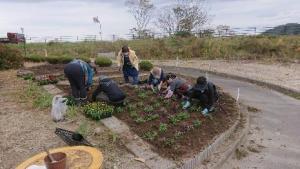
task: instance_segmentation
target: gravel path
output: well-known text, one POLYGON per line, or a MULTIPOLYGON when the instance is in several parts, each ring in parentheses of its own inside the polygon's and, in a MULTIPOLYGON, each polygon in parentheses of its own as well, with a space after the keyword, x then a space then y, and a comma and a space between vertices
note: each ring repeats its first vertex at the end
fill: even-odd
MULTIPOLYGON (((290 89, 300 92, 300 64, 282 64, 276 63, 270 64, 260 63, 252 61, 242 61, 240 62, 236 61, 232 62, 220 60, 189 60, 185 61, 179 61, 177 65, 180 67, 187 67, 194 68, 228 74, 239 76, 252 79, 269 83, 281 86, 290 89)), ((168 60, 166 61, 154 61, 155 64, 159 65, 176 66, 176 60, 168 60)))
MULTIPOLYGON (((236 97, 238 88, 240 88, 240 101, 245 104, 258 109, 260 111, 250 113, 250 131, 246 143, 240 148, 240 152, 238 156, 234 156, 221 168, 228 169, 254 169, 252 168, 261 169, 300 169, 300 137, 299 133, 300 123, 300 101, 272 90, 260 87, 253 84, 209 74, 209 80, 222 88, 225 92, 229 92, 234 97, 236 97)), ((203 74, 198 69, 185 68, 177 69, 173 67, 168 67, 166 70, 196 77, 203 74)))

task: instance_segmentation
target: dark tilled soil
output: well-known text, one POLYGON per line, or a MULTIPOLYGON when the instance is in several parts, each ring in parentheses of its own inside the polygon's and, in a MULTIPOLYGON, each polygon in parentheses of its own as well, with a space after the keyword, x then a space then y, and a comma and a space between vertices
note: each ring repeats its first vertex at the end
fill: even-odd
MULTIPOLYGON (((189 118, 181 121, 174 125, 170 122, 169 117, 185 111, 181 109, 181 100, 174 98, 167 101, 160 96, 149 91, 145 91, 144 89, 138 89, 125 86, 121 88, 126 92, 128 105, 122 109, 123 112, 115 115, 117 117, 128 124, 134 132, 152 145, 153 150, 159 153, 159 154, 168 158, 175 159, 193 156, 207 145, 212 142, 215 137, 228 129, 235 121, 238 115, 235 100, 226 93, 220 92, 220 101, 219 101, 223 108, 222 110, 217 104, 216 111, 209 117, 204 117, 199 110, 195 111, 189 110, 187 111, 190 116, 189 118), (136 123, 136 117, 129 116, 134 110, 140 118, 144 118, 148 115, 158 114, 159 118, 151 121, 136 123), (145 133, 149 132, 149 131, 158 133, 153 140, 145 138, 145 133), (167 132, 160 132, 159 127, 161 123, 167 124, 167 132), (152 105, 155 109, 149 113, 145 113, 145 107, 152 105), (201 123, 200 127, 196 127, 192 124, 198 119, 201 123), (146 93, 147 97, 143 98, 137 96, 141 93, 146 93), (132 105, 136 108, 130 109, 129 105, 132 105), (159 102, 159 107, 153 106, 159 102)), ((67 93, 70 93, 70 88, 67 86, 57 86, 67 93)), ((90 99, 93 91, 95 90, 96 86, 94 86, 88 93, 89 100, 90 99)), ((196 81, 193 78, 185 78, 190 82, 196 81)))
POLYGON ((158 119, 142 123, 137 123, 130 115, 130 111, 127 106, 124 110, 124 112, 116 115, 118 118, 124 121, 129 125, 131 129, 141 137, 144 137, 146 132, 153 131, 158 133, 154 140, 144 139, 154 146, 153 149, 163 156, 174 159, 185 157, 190 157, 194 155, 202 149, 212 141, 214 137, 224 132, 234 123, 237 116, 237 108, 234 99, 225 93, 221 93, 220 102, 225 111, 221 110, 219 106, 216 107, 216 111, 209 117, 204 117, 200 112, 188 110, 188 114, 191 116, 188 119, 181 121, 175 125, 170 122, 169 117, 185 111, 181 109, 180 100, 169 100, 169 102, 163 101, 162 97, 152 93, 153 92, 148 92, 148 96, 146 99, 142 100, 137 97, 139 91, 128 88, 124 88, 127 94, 127 98, 130 105, 134 104, 139 106, 135 109, 139 117, 145 117, 149 114, 158 114, 159 118, 158 119), (144 109, 146 106, 158 104, 157 103, 161 104, 160 108, 156 108, 150 113, 146 113, 144 109), (167 132, 159 132, 159 127, 161 123, 167 124, 167 132), (195 119, 201 121, 201 124, 199 128, 193 126, 195 119), (178 137, 175 136, 180 132, 184 133, 178 137), (188 128, 192 126, 192 130, 188 128))

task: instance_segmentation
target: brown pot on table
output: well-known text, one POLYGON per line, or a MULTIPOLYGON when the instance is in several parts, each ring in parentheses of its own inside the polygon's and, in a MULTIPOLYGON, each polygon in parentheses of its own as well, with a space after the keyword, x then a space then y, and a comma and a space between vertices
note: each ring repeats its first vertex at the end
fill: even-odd
POLYGON ((46 156, 44 159, 45 165, 46 163, 46 168, 49 169, 66 169, 67 158, 66 154, 61 152, 56 152, 58 153, 52 153, 51 155, 54 159, 56 161, 52 162, 51 161, 49 157, 50 156, 46 156))

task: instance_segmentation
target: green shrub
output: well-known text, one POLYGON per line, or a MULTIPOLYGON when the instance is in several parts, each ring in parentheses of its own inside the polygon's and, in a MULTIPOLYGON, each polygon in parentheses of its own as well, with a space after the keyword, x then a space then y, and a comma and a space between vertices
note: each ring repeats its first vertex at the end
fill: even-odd
POLYGON ((45 57, 43 57, 39 55, 30 55, 32 56, 27 56, 25 57, 25 61, 32 62, 42 62, 46 60, 45 57))
POLYGON ((113 107, 108 105, 104 103, 96 102, 97 103, 92 103, 88 104, 83 107, 83 111, 85 114, 87 116, 95 120, 100 120, 109 117, 111 117, 114 111, 114 109, 113 107))
POLYGON ((112 60, 106 57, 104 57, 100 56, 102 57, 97 57, 95 61, 96 64, 101 67, 108 67, 112 65, 112 60))
POLYGON ((158 134, 156 131, 150 131, 146 132, 143 136, 143 138, 144 138, 148 140, 153 141, 155 139, 158 134))
POLYGON ((140 69, 145 71, 149 71, 153 68, 153 64, 149 61, 141 61, 139 64, 140 69))
POLYGON ((65 55, 61 56, 51 56, 46 58, 46 61, 51 64, 64 64, 68 63, 74 59, 73 57, 65 55))
POLYGON ((3 70, 17 68, 21 67, 23 64, 24 59, 19 50, 15 49, 12 48, 6 45, 4 45, 0 44, 0 70, 3 70))

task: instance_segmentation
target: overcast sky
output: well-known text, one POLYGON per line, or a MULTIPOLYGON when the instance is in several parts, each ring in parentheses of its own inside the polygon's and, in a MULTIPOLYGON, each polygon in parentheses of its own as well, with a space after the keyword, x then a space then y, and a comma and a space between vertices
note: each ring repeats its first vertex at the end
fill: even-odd
MULTIPOLYGON (((92 17, 99 16, 102 26, 104 39, 111 39, 112 34, 116 34, 123 38, 135 24, 134 20, 127 11, 127 9, 124 5, 124 0, 0 0, 0 36, 5 36, 6 32, 20 32, 20 27, 24 27, 27 36, 58 36, 67 35, 71 36, 84 35, 96 35, 99 31, 98 26, 92 21, 92 17)), ((208 25, 212 27, 221 24, 233 27, 250 27, 255 26, 259 27, 270 26, 274 26, 287 23, 300 23, 300 0, 207 0, 205 5, 210 15, 210 21, 208 25)), ((172 0, 153 0, 157 10, 172 0)))

